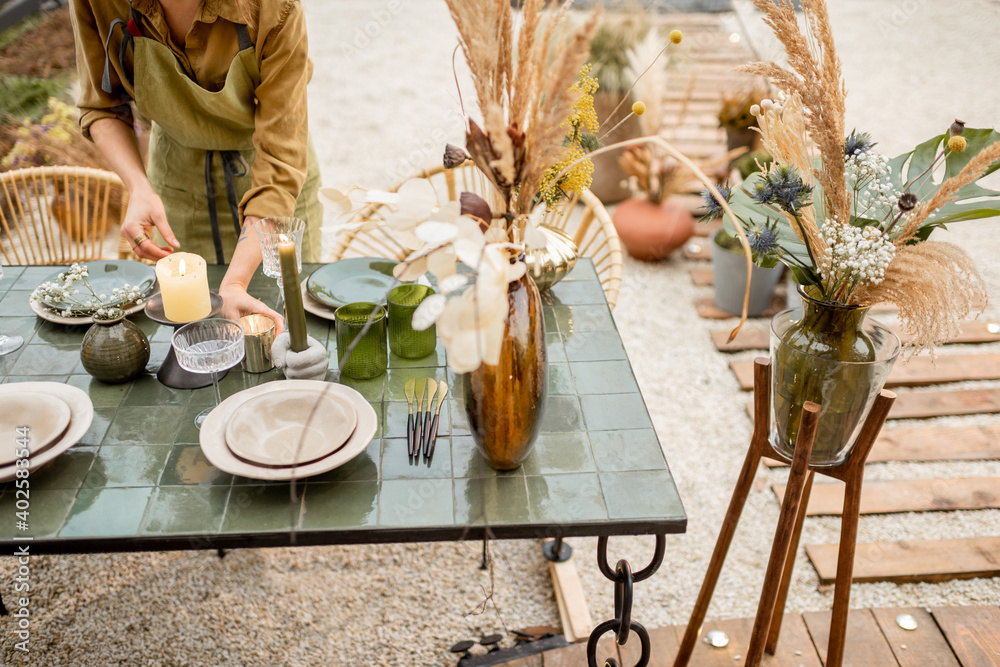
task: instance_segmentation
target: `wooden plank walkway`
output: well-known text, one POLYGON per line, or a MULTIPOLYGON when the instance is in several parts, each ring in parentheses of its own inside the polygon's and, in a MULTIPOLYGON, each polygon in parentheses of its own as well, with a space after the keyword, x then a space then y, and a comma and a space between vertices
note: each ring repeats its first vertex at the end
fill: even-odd
MULTIPOLYGON (((1000 667, 1000 607, 994 606, 961 607, 868 609, 851 610, 848 619, 848 640, 843 667, 1000 667), (900 614, 910 614, 917 622, 916 630, 903 630, 895 621, 900 614)), ((785 613, 777 649, 774 656, 764 655, 764 667, 821 667, 825 664, 830 612, 785 613)), ((754 619, 733 619, 720 621, 706 621, 700 633, 703 639, 710 630, 723 630, 731 640, 726 647, 715 648, 700 640, 689 663, 690 667, 738 667, 743 665, 754 619)), ((576 644, 512 662, 500 663, 505 667, 577 667, 587 664, 585 644, 576 644)), ((652 652, 649 667, 672 667, 685 626, 679 625, 649 630, 652 652)), ((599 666, 608 657, 622 658, 619 663, 628 667, 637 663, 638 643, 634 637, 618 652, 607 634, 599 644, 597 654, 599 666)))
MULTIPOLYGON (((872 514, 929 511, 1000 509, 1000 478, 992 477, 973 478, 923 479, 916 480, 872 481, 864 483, 860 510, 860 514, 872 514)), ((845 485, 838 482, 828 483, 815 483, 812 488, 806 512, 807 516, 840 515, 843 507, 845 485)), ((776 483, 772 488, 779 502, 784 496, 786 485, 776 483)))

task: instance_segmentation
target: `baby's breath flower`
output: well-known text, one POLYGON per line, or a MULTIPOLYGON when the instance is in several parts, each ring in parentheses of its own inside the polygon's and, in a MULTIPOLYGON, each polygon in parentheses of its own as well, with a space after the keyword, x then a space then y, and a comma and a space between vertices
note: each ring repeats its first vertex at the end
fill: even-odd
POLYGON ((825 262, 824 272, 835 281, 846 281, 857 285, 878 284, 884 279, 885 270, 893 260, 896 248, 890 239, 884 236, 878 228, 871 226, 863 228, 831 222, 823 226, 822 233, 829 248, 828 258, 825 262))
POLYGON ((947 143, 948 149, 956 153, 963 152, 967 146, 967 141, 962 135, 955 135, 950 137, 947 143))
POLYGON ((669 32, 669 37, 670 41, 674 44, 680 44, 683 39, 683 35, 682 31, 676 29, 669 32))

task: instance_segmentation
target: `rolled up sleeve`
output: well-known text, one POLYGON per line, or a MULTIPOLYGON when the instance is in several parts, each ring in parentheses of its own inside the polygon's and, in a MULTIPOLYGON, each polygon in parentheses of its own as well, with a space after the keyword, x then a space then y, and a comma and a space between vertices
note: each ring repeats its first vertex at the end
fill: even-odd
MULTIPOLYGON (((97 120, 103 118, 116 118, 130 125, 134 122, 130 104, 132 94, 122 82, 119 62, 113 58, 109 69, 110 93, 101 88, 105 65, 105 46, 113 14, 105 10, 102 16, 97 16, 93 4, 85 0, 75 0, 71 5, 71 21, 74 33, 79 89, 77 104, 80 110, 80 127, 84 136, 90 138, 90 126, 97 120)), ((121 37, 120 33, 111 37, 113 53, 118 53, 121 37)))
POLYGON ((262 217, 274 215, 291 215, 306 177, 308 147, 307 84, 311 74, 304 12, 299 1, 287 1, 280 9, 278 19, 270 29, 263 15, 256 43, 261 81, 256 90, 255 128, 253 140, 256 151, 251 177, 251 186, 240 203, 241 214, 262 217))

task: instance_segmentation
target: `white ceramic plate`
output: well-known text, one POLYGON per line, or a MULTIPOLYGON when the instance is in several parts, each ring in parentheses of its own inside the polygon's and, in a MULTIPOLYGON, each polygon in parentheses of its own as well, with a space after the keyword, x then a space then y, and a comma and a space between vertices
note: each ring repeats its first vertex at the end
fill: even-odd
MULTIPOLYGON (((26 383, 10 383, 0 385, 0 396, 23 393, 27 391, 43 393, 56 397, 65 402, 70 408, 70 423, 64 434, 40 454, 30 456, 29 470, 34 470, 53 460, 78 442, 88 430, 94 418, 94 407, 87 393, 80 389, 69 385, 53 382, 28 382, 26 383)), ((0 467, 0 482, 10 481, 16 477, 16 464, 0 467)))
POLYGON ((303 283, 301 289, 303 297, 303 304, 304 310, 321 318, 333 321, 335 320, 334 315, 336 308, 328 306, 317 300, 308 292, 307 285, 303 283))
POLYGON ((283 391, 271 392, 248 399, 234 412, 227 424, 225 438, 229 449, 238 457, 250 463, 271 466, 301 465, 330 455, 346 443, 357 424, 356 409, 346 397, 332 393, 319 393, 311 389, 289 389, 283 391))
POLYGON ((265 383, 230 396, 208 414, 200 429, 200 442, 203 452, 210 463, 222 471, 248 478, 275 481, 286 481, 303 478, 327 472, 351 460, 365 450, 377 431, 378 419, 375 410, 357 391, 343 385, 312 380, 279 380, 265 383), (344 446, 329 456, 304 465, 292 467, 263 467, 241 460, 231 452, 225 441, 226 428, 230 418, 241 405, 251 398, 273 392, 286 391, 290 389, 300 390, 308 389, 318 393, 325 391, 347 398, 352 404, 357 415, 357 426, 344 446))
POLYGON ((23 448, 16 445, 20 435, 17 428, 28 425, 28 444, 32 455, 38 454, 55 441, 68 427, 71 415, 70 407, 57 397, 48 394, 21 391, 17 393, 6 393, 0 396, 0 466, 12 465, 17 459, 16 451, 23 448))
MULTIPOLYGON (((39 317, 50 322, 63 325, 89 325, 95 323, 91 316, 65 317, 56 312, 49 309, 41 302, 29 299, 29 304, 33 312, 39 317)), ((123 309, 126 316, 139 312, 145 307, 145 303, 146 297, 130 305, 123 309)))

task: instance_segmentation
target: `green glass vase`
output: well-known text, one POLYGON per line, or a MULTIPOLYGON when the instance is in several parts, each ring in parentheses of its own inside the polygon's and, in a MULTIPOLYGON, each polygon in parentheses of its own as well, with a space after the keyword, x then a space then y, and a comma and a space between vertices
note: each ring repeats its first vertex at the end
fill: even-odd
POLYGON ((869 308, 821 301, 800 290, 802 308, 782 311, 772 319, 770 342, 772 369, 771 405, 774 423, 770 438, 772 447, 781 456, 791 461, 803 405, 808 400, 821 406, 819 423, 810 461, 811 467, 832 467, 840 465, 847 460, 862 426, 901 349, 900 341, 890 329, 867 317, 869 308))

